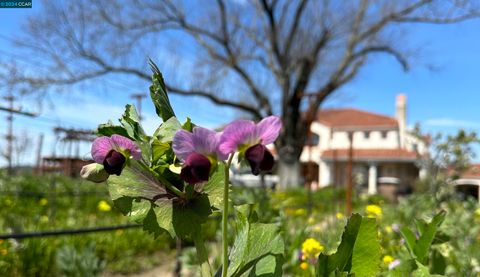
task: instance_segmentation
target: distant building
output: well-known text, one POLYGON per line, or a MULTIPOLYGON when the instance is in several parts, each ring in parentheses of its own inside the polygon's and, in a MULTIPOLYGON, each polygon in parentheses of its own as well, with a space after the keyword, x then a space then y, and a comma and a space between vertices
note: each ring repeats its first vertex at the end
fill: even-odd
POLYGON ((470 196, 479 200, 480 202, 480 164, 472 164, 466 171, 461 174, 459 178, 453 181, 454 186, 456 191, 466 198, 466 197, 470 196))
POLYGON ((349 158, 350 143, 352 143, 353 153, 353 167, 354 185, 366 188, 369 194, 375 194, 383 186, 393 188, 397 191, 407 191, 419 176, 425 174, 425 170, 419 167, 421 157, 428 154, 428 149, 425 142, 412 134, 407 130, 406 108, 406 96, 402 94, 396 97, 396 118, 356 109, 326 109, 319 112, 317 121, 311 124, 312 135, 310 139, 312 146, 305 146, 300 159, 304 167, 305 172, 313 168, 315 176, 318 176, 317 187, 323 187, 331 185, 338 186, 344 186, 347 182, 347 166, 349 158))

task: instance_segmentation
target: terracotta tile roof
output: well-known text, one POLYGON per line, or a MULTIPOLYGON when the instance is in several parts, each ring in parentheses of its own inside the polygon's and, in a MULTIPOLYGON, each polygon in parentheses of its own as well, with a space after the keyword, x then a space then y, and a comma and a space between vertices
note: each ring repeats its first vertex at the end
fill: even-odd
POLYGON ((399 125, 395 118, 383 115, 368 112, 350 108, 346 109, 328 109, 322 110, 317 114, 317 118, 319 122, 328 126, 336 128, 346 128, 344 129, 353 128, 363 127, 384 128, 395 128, 399 125))
POLYGON ((480 178, 480 164, 472 164, 466 171, 461 174, 461 178, 480 178))
MULTIPOLYGON (((353 160, 383 160, 396 161, 394 160, 402 161, 409 160, 413 161, 417 159, 417 153, 403 149, 353 149, 353 160)), ((321 156, 324 159, 331 160, 335 158, 338 160, 348 160, 348 149, 337 149, 335 150, 327 150, 322 153, 321 156)))

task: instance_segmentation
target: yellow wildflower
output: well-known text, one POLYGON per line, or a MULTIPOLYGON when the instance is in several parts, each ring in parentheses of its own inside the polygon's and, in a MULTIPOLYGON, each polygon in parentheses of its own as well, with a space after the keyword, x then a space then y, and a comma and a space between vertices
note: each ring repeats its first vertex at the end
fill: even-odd
POLYGON ((107 212, 111 211, 111 207, 106 201, 102 200, 98 203, 97 207, 98 209, 98 210, 103 212, 107 212))
POLYGON ((302 253, 304 257, 310 257, 315 258, 323 251, 324 247, 316 240, 312 238, 309 238, 305 240, 302 245, 302 253))
POLYGON ((317 225, 315 227, 314 225, 313 231, 317 233, 320 233, 322 230, 321 226, 317 225))
POLYGON ((306 214, 306 210, 302 208, 298 209, 295 210, 295 215, 300 216, 302 216, 306 214))
POLYGON ((382 216, 382 210, 380 206, 372 204, 373 205, 367 205, 365 209, 368 217, 377 218, 382 216))
POLYGON ((307 221, 308 224, 312 224, 315 223, 315 219, 313 217, 309 217, 307 221))
POLYGON ((389 255, 385 255, 383 258, 383 262, 388 265, 389 264, 394 261, 394 258, 393 257, 389 255))
POLYGON ((46 206, 48 204, 48 200, 45 198, 41 198, 39 201, 39 205, 42 206, 46 206))
POLYGON ((307 270, 309 266, 308 263, 304 262, 303 261, 300 265, 300 268, 303 270, 307 270))
POLYGON ((2 256, 6 256, 8 254, 8 250, 6 249, 2 249, 1 248, 0 253, 2 256))
POLYGON ((385 232, 389 234, 393 232, 393 230, 391 226, 386 226, 385 228, 385 232))
POLYGON ((474 215, 480 218, 480 208, 476 209, 474 213, 476 214, 474 215))
POLYGON ((48 223, 49 221, 49 217, 45 215, 42 215, 39 220, 41 224, 42 223, 48 223))
POLYGON ((343 219, 344 217, 343 213, 339 212, 336 213, 336 218, 339 219, 343 219))
POLYGON ((12 206, 13 205, 13 201, 9 198, 6 198, 4 202, 6 206, 12 206))

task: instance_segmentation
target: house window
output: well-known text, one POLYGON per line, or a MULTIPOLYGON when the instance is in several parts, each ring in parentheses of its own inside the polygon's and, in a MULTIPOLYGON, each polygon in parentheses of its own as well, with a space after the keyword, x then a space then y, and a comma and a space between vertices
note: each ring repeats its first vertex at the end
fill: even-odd
POLYGON ((386 139, 388 135, 388 131, 382 131, 381 133, 381 137, 384 139, 386 139))
POLYGON ((311 134, 309 139, 308 135, 305 140, 305 145, 318 145, 319 143, 320 138, 318 134, 312 133, 311 134))
POLYGON ((415 152, 418 152, 418 145, 415 143, 414 142, 412 149, 413 147, 413 151, 415 152))
POLYGON ((364 134, 364 139, 369 139, 370 137, 370 132, 368 131, 366 131, 362 134, 364 134))

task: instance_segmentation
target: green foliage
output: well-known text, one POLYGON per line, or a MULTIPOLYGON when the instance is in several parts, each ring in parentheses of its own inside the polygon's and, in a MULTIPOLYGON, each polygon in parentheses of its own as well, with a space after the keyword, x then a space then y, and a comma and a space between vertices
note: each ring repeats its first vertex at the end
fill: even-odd
MULTIPOLYGON (((46 231, 120 225, 128 223, 125 217, 115 209, 108 211, 100 211, 97 204, 103 200, 113 206, 108 199, 108 192, 106 186, 91 183, 55 175, 45 176, 32 176, 26 174, 7 179, 0 178, 0 185, 3 191, 17 191, 13 194, 1 193, 0 198, 0 234, 12 233, 46 231)), ((163 261, 156 253, 163 252, 165 257, 169 255, 170 247, 173 243, 168 235, 160 236, 155 240, 139 228, 135 229, 122 230, 84 235, 26 239, 20 240, 0 240, 0 276, 61 276, 62 270, 58 262, 64 246, 76 252, 76 255, 80 260, 89 244, 95 243, 95 256, 100 260, 104 261, 103 271, 114 273, 131 273, 150 268, 163 261)))
POLYGON ((153 61, 149 60, 150 65, 153 72, 152 83, 150 87, 150 95, 155 107, 157 115, 165 122, 172 117, 176 116, 175 115, 170 103, 163 77, 160 71, 153 61))
POLYGON ((442 211, 435 215, 429 224, 421 221, 417 221, 417 226, 419 234, 419 239, 417 240, 413 232, 409 229, 405 227, 402 228, 401 232, 406 242, 407 247, 412 258, 425 265, 428 255, 428 251, 432 243, 433 242, 439 226, 444 220, 446 215, 446 211, 442 211))
POLYGON ((63 246, 58 252, 57 261, 59 269, 63 276, 74 277, 93 276, 99 276, 105 266, 105 263, 97 257, 94 243, 89 243, 85 248, 78 251, 73 246, 67 245, 63 246))
POLYGON ((146 137, 146 135, 140 123, 140 119, 138 115, 134 106, 129 104, 125 106, 125 112, 121 118, 119 120, 122 125, 126 131, 129 137, 135 140, 140 141, 144 141, 146 137))
POLYGON ((182 129, 182 126, 176 117, 171 117, 162 124, 160 126, 154 133, 154 137, 158 137, 159 142, 161 143, 165 143, 170 142, 172 141, 175 134, 178 130, 182 129))
POLYGON ((237 211, 237 234, 229 258, 230 262, 229 269, 229 276, 281 276, 281 266, 283 262, 284 244, 281 236, 278 232, 278 228, 275 224, 251 223, 248 220, 249 216, 237 211))
POLYGON ((377 229, 375 219, 369 218, 364 218, 358 214, 354 214, 347 223, 345 230, 342 236, 341 242, 335 254, 327 255, 322 253, 318 258, 316 276, 331 276, 332 273, 335 276, 343 276, 339 273, 346 274, 355 274, 355 276, 375 276, 379 270, 380 252, 380 246, 376 237, 377 229))
MULTIPOLYGON (((104 124, 100 124, 97 129, 97 133, 98 135, 109 136, 116 134, 121 135, 125 137, 129 137, 129 135, 125 129, 121 126, 115 125, 110 121, 108 121, 108 122, 104 124)), ((129 138, 133 139, 132 137, 129 138)))

